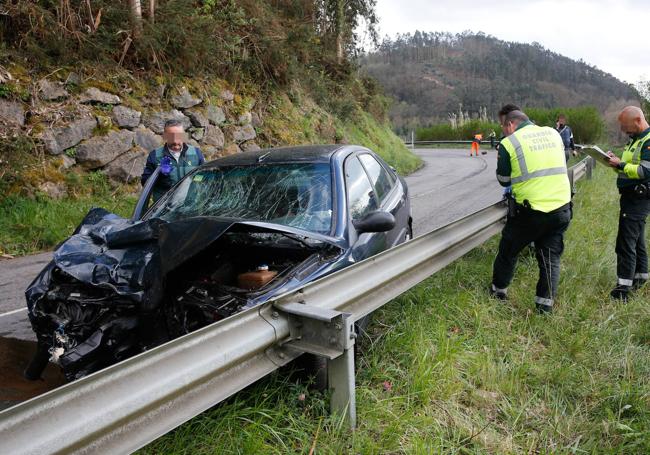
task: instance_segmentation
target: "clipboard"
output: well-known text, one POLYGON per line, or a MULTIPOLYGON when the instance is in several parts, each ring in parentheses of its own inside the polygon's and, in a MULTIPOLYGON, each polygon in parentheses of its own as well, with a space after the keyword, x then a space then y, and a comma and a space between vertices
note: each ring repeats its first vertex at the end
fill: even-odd
POLYGON ((596 145, 584 145, 578 149, 580 152, 593 158, 598 162, 603 165, 611 168, 609 161, 610 157, 596 145))

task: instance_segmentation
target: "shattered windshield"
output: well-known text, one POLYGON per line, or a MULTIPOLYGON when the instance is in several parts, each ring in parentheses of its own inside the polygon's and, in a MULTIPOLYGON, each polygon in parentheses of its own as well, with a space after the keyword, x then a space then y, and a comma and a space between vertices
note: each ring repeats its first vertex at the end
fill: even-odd
POLYGON ((332 200, 330 168, 328 164, 304 163, 302 164, 278 164, 247 166, 239 166, 205 169, 186 178, 147 215, 146 219, 157 218, 170 222, 197 216, 211 216, 241 220, 269 222, 303 229, 328 235, 332 226, 332 200))

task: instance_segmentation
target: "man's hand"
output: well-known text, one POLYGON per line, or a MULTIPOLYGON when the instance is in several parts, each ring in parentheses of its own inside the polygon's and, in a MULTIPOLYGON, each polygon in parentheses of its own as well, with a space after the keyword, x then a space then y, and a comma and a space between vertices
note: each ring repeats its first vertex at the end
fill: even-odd
POLYGON ((618 167, 621 162, 620 158, 617 157, 613 152, 609 151, 608 150, 607 154, 609 157, 609 159, 608 163, 611 167, 615 168, 619 168, 618 167))

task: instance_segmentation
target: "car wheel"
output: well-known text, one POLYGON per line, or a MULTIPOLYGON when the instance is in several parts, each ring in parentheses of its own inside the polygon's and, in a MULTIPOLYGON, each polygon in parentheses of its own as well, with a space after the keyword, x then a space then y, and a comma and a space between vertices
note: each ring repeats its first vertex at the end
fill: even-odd
POLYGON ((410 221, 403 241, 402 243, 408 242, 409 241, 413 239, 413 233, 412 224, 410 221))

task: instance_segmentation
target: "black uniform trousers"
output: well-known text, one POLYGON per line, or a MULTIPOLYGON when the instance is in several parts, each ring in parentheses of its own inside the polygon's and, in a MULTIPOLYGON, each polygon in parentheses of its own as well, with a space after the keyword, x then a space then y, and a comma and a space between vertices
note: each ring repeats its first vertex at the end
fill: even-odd
POLYGON ((552 300, 557 292, 560 273, 560 258, 564 248, 563 238, 571 219, 571 207, 567 205, 549 213, 542 212, 518 206, 515 216, 508 216, 500 241, 498 253, 493 266, 493 278, 492 283, 496 289, 506 289, 513 278, 518 255, 521 250, 534 241, 536 256, 540 272, 536 290, 536 302, 548 306, 552 306, 552 300))
POLYGON ((639 278, 638 274, 648 274, 648 258, 645 237, 645 221, 650 211, 650 198, 639 198, 629 194, 621 194, 618 231, 616 244, 618 285, 631 285, 634 278, 639 278))

